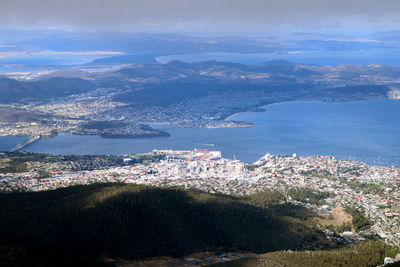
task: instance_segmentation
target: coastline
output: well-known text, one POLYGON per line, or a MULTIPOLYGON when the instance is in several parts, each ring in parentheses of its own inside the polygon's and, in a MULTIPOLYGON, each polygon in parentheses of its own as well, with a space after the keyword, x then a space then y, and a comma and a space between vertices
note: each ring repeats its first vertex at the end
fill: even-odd
MULTIPOLYGON (((239 114, 247 112, 265 112, 266 110, 265 108, 270 105, 278 103, 289 102, 294 100, 282 100, 284 101, 279 101, 267 102, 263 104, 259 105, 256 105, 247 109, 233 113, 227 116, 222 120, 227 121, 236 121, 231 119, 233 118, 233 117, 239 114)), ((249 123, 251 123, 250 121, 249 123)))
MULTIPOLYGON (((222 151, 231 157, 234 153, 239 159, 250 163, 262 156, 260 150, 280 155, 285 154, 290 155, 295 152, 299 155, 331 155, 346 159, 353 159, 385 166, 399 166, 399 157, 391 152, 396 149, 398 141, 390 132, 399 127, 392 126, 398 122, 398 116, 394 115, 392 119, 386 131, 389 134, 384 134, 382 139, 373 141, 383 145, 392 144, 392 148, 384 150, 371 148, 367 155, 361 148, 357 147, 350 151, 351 143, 346 141, 345 136, 339 139, 339 145, 346 143, 346 146, 338 148, 335 144, 335 139, 331 139, 331 132, 328 133, 329 143, 319 139, 299 140, 303 143, 307 142, 307 146, 295 146, 299 143, 294 139, 289 139, 294 144, 288 143, 281 131, 275 131, 272 125, 268 124, 269 130, 263 130, 264 124, 258 120, 254 120, 258 127, 238 129, 207 129, 184 127, 159 127, 163 130, 171 133, 171 138, 162 138, 146 136, 128 139, 120 138, 100 138, 104 141, 94 138, 85 138, 79 139, 61 136, 60 140, 43 140, 26 149, 33 152, 65 153, 69 154, 80 153, 81 146, 89 153, 121 153, 150 151, 155 148, 176 149, 188 149, 204 147, 200 144, 215 144, 215 148, 222 151), (257 145, 245 145, 249 140, 253 140, 257 145), (103 144, 105 148, 101 150, 96 147, 103 144), (310 152, 315 145, 316 151, 310 152), (106 141, 111 139, 115 141, 106 141)), ((328 101, 327 105, 337 106, 342 110, 351 107, 350 111, 356 111, 354 115, 362 115, 360 110, 376 110, 379 116, 381 108, 393 106, 390 110, 392 115, 398 108, 399 100, 384 100, 354 101, 350 103, 343 101, 328 101), (354 109, 352 105, 364 107, 354 109)), ((296 117, 296 110, 304 105, 319 106, 316 110, 325 111, 323 100, 318 105, 317 101, 288 101, 294 103, 272 106, 266 111, 291 109, 290 117, 296 117), (308 102, 298 104, 294 102, 308 102)), ((19 139, 5 139, 0 141, 4 150, 8 150, 23 140, 19 139)), ((251 112, 241 117, 252 122, 252 118, 261 118, 265 115, 251 112)), ((289 138, 295 132, 289 132, 289 138)), ((378 129, 378 133, 384 131, 378 129)))
MULTIPOLYGON (((237 112, 235 113, 234 113, 228 116, 223 120, 226 121, 232 121, 232 117, 233 117, 241 113, 244 113, 242 112, 237 112)), ((245 110, 244 112, 246 112, 245 110)))
MULTIPOLYGON (((290 102, 288 101, 283 101, 281 102, 276 102, 260 106, 256 107, 257 110, 251 109, 252 110, 247 110, 236 112, 232 114, 227 116, 224 120, 224 121, 228 121, 237 122, 232 118, 242 113, 251 112, 263 112, 267 111, 263 108, 276 103, 290 102)), ((249 122, 247 123, 251 123, 253 122, 249 122)), ((254 126, 255 124, 251 125, 254 126)), ((242 126, 237 126, 240 127, 242 126)))
POLYGON ((131 139, 150 138, 167 138, 171 136, 171 134, 167 132, 161 131, 158 132, 158 133, 140 134, 133 135, 125 134, 100 134, 97 136, 103 137, 101 138, 118 139, 131 139))

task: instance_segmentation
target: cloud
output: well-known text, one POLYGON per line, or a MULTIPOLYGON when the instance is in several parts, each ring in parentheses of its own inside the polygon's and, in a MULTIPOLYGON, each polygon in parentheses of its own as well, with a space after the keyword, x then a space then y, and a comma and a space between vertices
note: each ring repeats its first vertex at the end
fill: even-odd
POLYGON ((17 27, 76 28, 81 29, 128 30, 137 31, 143 29, 165 30, 224 31, 252 31, 280 29, 312 29, 319 28, 324 29, 354 27, 361 24, 365 28, 377 26, 382 27, 395 27, 400 25, 395 20, 400 12, 400 0, 255 0, 95 0, 0 0, 0 23, 4 26, 17 27))
POLYGON ((175 27, 178 29, 184 29, 185 27, 183 23, 179 22, 177 23, 176 23, 175 27))

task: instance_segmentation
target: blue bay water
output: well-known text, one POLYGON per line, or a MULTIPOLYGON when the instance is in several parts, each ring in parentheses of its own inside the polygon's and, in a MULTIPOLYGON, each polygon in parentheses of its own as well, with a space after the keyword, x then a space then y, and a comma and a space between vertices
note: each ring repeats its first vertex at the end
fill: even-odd
POLYGON ((84 64, 100 58, 104 58, 113 55, 95 54, 90 54, 86 55, 78 54, 51 54, 49 55, 29 55, 13 57, 9 57, 1 60, 0 65, 0 73, 21 72, 42 71, 52 69, 59 69, 65 67, 76 65, 84 64))
POLYGON ((24 137, 7 137, 1 136, 0 139, 0 151, 8 151, 10 150, 17 145, 22 142, 26 140, 26 138, 24 137))
MULTIPOLYGON (((299 101, 279 103, 265 106, 265 112, 246 112, 233 115, 230 119, 254 122, 255 126, 242 128, 203 129, 191 128, 181 128, 164 125, 157 128, 170 132, 172 137, 166 138, 140 139, 109 139, 96 136, 78 136, 66 134, 62 134, 55 138, 47 139, 42 139, 26 148, 27 151, 57 154, 119 154, 148 152, 154 149, 185 149, 204 148, 220 150, 226 158, 236 158, 249 163, 254 162, 266 153, 288 155, 295 153, 300 156, 321 155, 330 155, 345 159, 351 159, 363 161, 377 165, 391 165, 400 166, 400 100, 372 100, 370 101, 344 102, 335 102, 299 101)), ((0 149, 6 146, 0 144, 0 149)), ((0 143, 4 142, 2 137, 0 143)))

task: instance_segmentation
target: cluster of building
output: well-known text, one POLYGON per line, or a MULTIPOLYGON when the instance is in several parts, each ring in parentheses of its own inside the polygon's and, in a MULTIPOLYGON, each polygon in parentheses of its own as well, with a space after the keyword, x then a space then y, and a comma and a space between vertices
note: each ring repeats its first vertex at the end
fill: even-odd
POLYGON ((67 132, 72 130, 77 127, 77 121, 73 121, 65 120, 60 121, 59 120, 55 121, 21 122, 15 122, 11 123, 5 122, 0 122, 0 136, 32 136, 37 135, 48 136, 52 136, 56 133, 61 132, 67 132))
POLYGON ((283 182, 286 186, 286 190, 297 187, 309 188, 317 190, 321 192, 327 192, 331 194, 325 201, 331 207, 354 207, 364 211, 365 215, 371 219, 372 225, 369 231, 370 234, 376 234, 385 239, 391 244, 400 247, 400 169, 395 167, 370 166, 365 163, 350 161, 339 160, 334 157, 321 156, 313 157, 296 157, 294 154, 292 157, 276 156, 267 155, 253 165, 254 169, 254 173, 260 177, 259 182, 263 181, 269 184, 274 188, 279 190, 279 183, 283 182))
POLYGON ((224 119, 239 110, 245 110, 256 105, 261 105, 270 101, 262 97, 241 93, 236 93, 225 97, 209 96, 199 99, 183 101, 166 107, 154 106, 134 106, 112 101, 112 97, 115 93, 113 88, 99 88, 89 92, 71 96, 65 99, 56 99, 43 103, 33 103, 5 105, 6 108, 21 110, 47 116, 40 120, 28 122, 0 122, 0 136, 30 136, 39 134, 48 135, 52 132, 64 133, 122 135, 138 136, 147 135, 153 136, 160 133, 156 130, 148 128, 144 130, 140 125, 144 125, 156 123, 167 123, 181 127, 198 127, 219 128, 253 126, 250 122, 230 121, 224 119), (128 126, 110 129, 85 129, 81 127, 90 120, 95 121, 103 121, 124 122, 128 126))
POLYGON ((166 106, 141 106, 129 105, 116 109, 112 109, 87 116, 91 119, 107 121, 122 120, 137 123, 167 123, 181 127, 226 127, 251 126, 252 124, 248 122, 225 121, 225 118, 239 110, 246 110, 255 105, 261 105, 267 102, 263 97, 254 95, 247 93, 233 93, 228 96, 212 95, 196 99, 192 99, 183 101, 166 106))
POLYGON ((109 166, 93 170, 55 170, 49 165, 50 177, 38 179, 35 173, 37 169, 24 173, 16 173, 0 174, 0 191, 26 190, 31 191, 47 190, 79 184, 118 182, 150 185, 157 186, 194 188, 213 193, 221 193, 235 195, 247 195, 266 190, 277 190, 287 195, 289 191, 295 188, 309 188, 321 192, 329 193, 325 201, 326 205, 324 209, 329 209, 351 206, 363 211, 372 222, 372 226, 365 234, 376 234, 383 238, 389 243, 400 247, 400 169, 395 167, 370 166, 360 162, 340 160, 334 157, 322 156, 307 157, 266 155, 258 161, 251 165, 246 165, 240 161, 221 158, 221 152, 201 149, 190 151, 154 150, 150 155, 159 159, 131 164, 127 164, 134 161, 134 155, 127 155, 121 160, 128 165, 109 166))

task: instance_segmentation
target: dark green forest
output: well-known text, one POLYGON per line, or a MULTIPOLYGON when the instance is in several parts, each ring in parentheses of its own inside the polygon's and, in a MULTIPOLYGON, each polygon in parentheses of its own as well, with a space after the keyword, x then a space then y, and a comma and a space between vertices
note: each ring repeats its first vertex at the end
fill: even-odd
POLYGON ((336 245, 326 240, 321 233, 309 226, 308 220, 313 214, 289 204, 278 204, 277 198, 283 198, 278 193, 269 191, 245 198, 211 194, 195 191, 186 191, 178 189, 165 189, 135 185, 109 184, 96 184, 87 186, 78 186, 42 192, 0 194, 0 239, 1 263, 5 266, 17 266, 27 264, 39 266, 103 265, 102 259, 106 258, 134 259, 157 256, 170 256, 177 257, 200 251, 246 251, 258 253, 289 249, 295 250, 332 247, 336 245))

